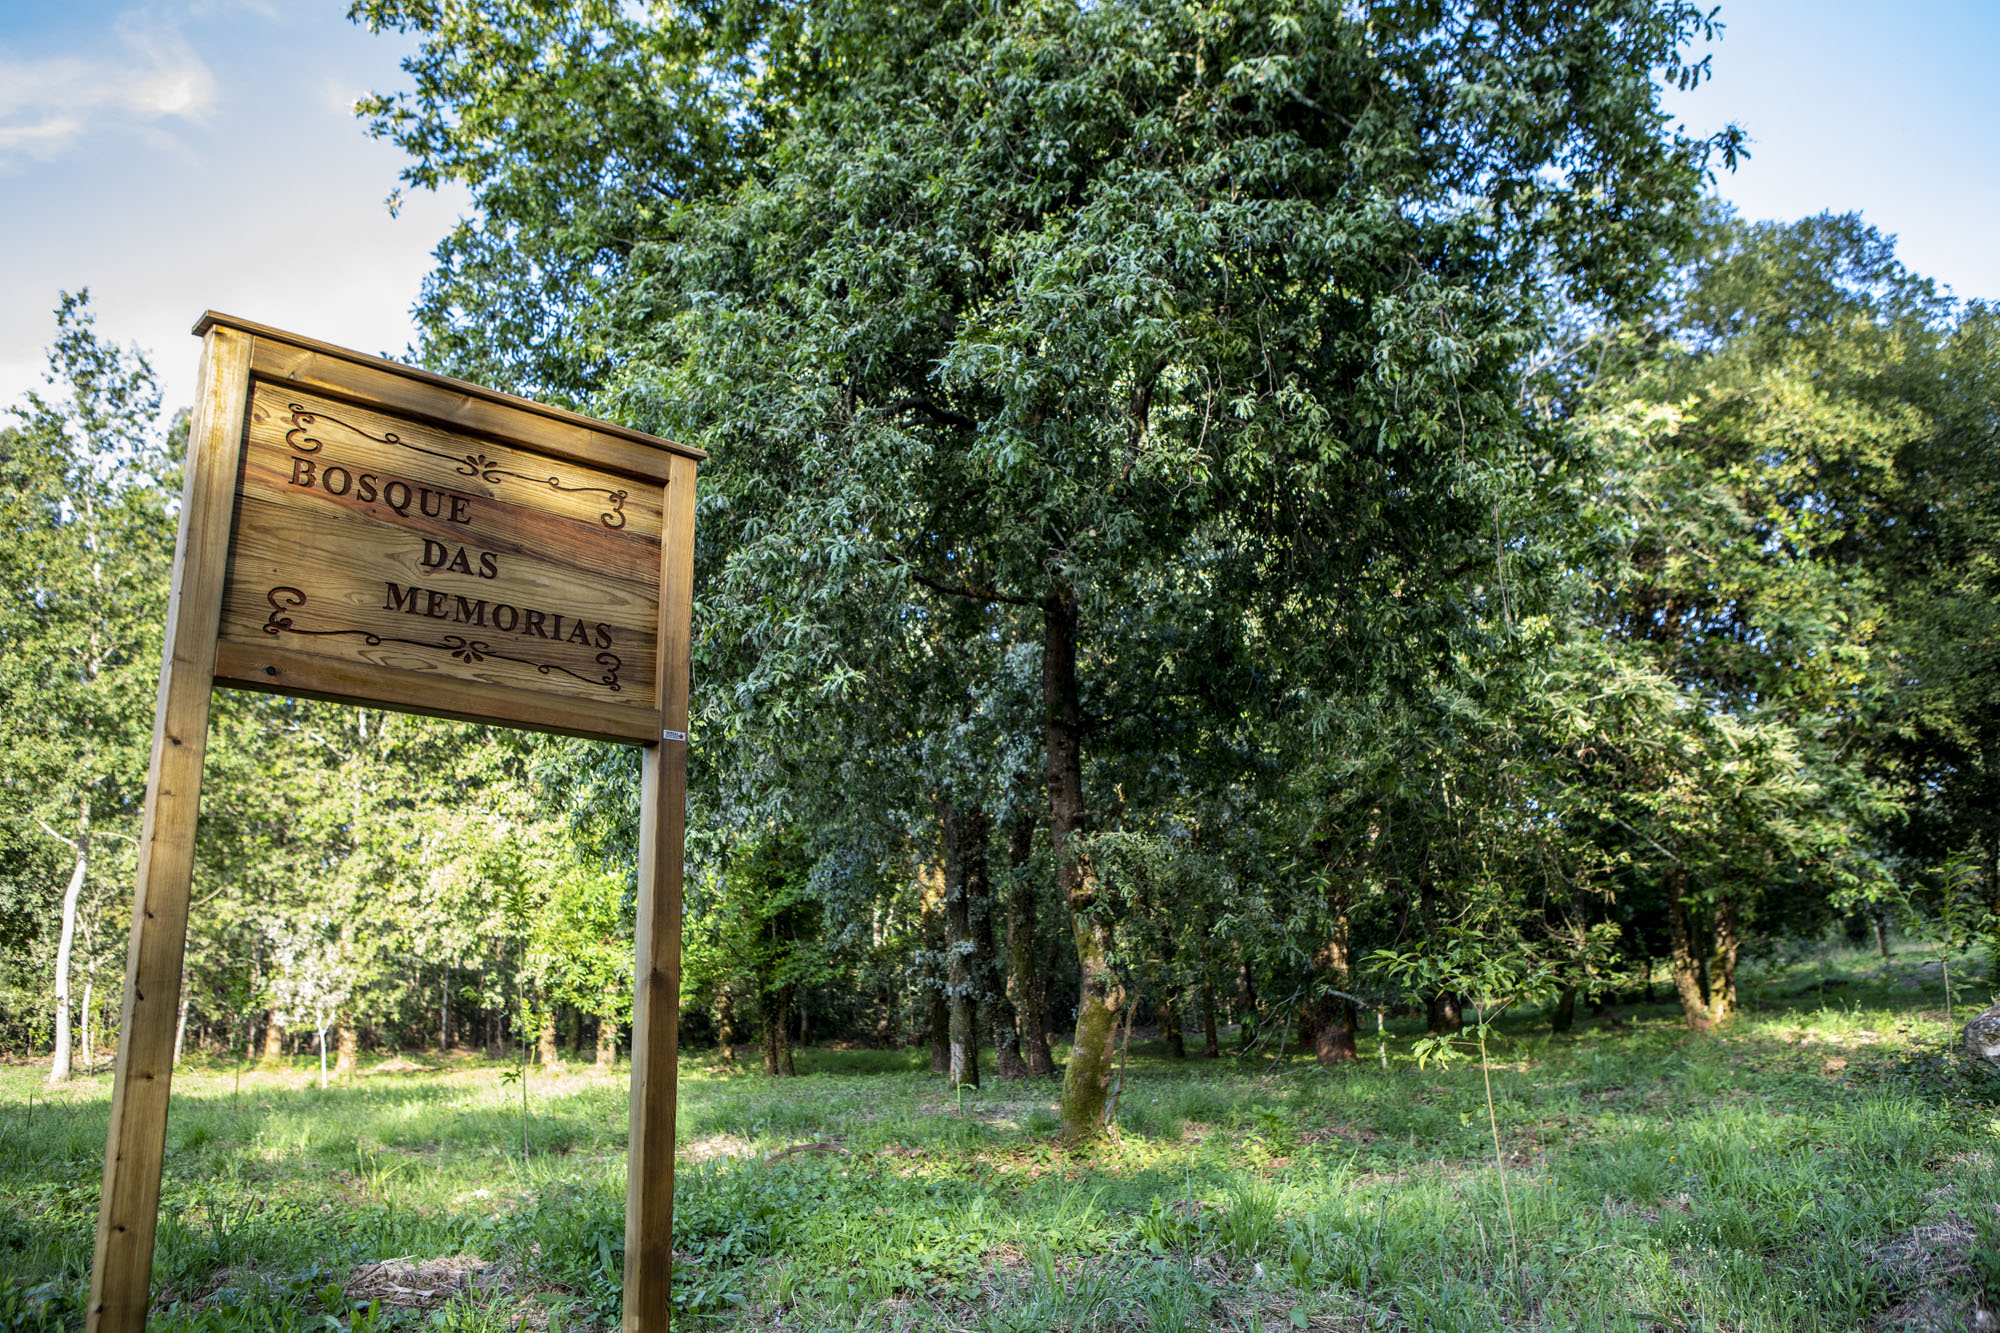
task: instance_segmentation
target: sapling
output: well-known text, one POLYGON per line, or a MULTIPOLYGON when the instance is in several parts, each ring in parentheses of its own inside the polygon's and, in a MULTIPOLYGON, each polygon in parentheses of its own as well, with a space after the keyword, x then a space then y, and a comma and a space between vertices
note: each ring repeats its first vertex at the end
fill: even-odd
MULTIPOLYGON (((1972 857, 1964 852, 1956 852, 1947 857, 1939 875, 1940 891, 1935 920, 1941 977, 1945 993, 1945 1015, 1948 1046, 1955 1021, 1955 1005, 1949 960, 1954 951, 1969 948, 1973 940, 1991 925, 1992 913, 1982 909, 1975 895, 1978 872, 1972 857)), ((1894 900, 1914 921, 1918 920, 1918 908, 1913 894, 1906 888, 1894 900)))
POLYGON ((1458 1034, 1435 1033, 1417 1041, 1413 1049, 1421 1069, 1434 1061, 1443 1066, 1465 1056, 1468 1045, 1477 1052, 1517 1287, 1521 1276, 1521 1255, 1491 1082, 1489 1043, 1496 1020, 1510 1007, 1551 989, 1556 975, 1547 961, 1517 941, 1496 948, 1471 930, 1452 930, 1422 948, 1404 954, 1386 950, 1375 953, 1372 961, 1419 993, 1455 992, 1472 997, 1474 1021, 1458 1034))

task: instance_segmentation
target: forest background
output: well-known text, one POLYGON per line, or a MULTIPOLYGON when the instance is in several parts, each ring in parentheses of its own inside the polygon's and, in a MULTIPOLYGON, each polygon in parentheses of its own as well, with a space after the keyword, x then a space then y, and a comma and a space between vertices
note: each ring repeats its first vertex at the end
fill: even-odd
MULTIPOLYGON (((1700 82, 1685 54, 1713 18, 1691 4, 1346 6, 696 7, 663 19, 611 4, 450 6, 377 0, 354 16, 420 37, 408 88, 369 105, 374 127, 408 151, 412 186, 461 181, 479 206, 442 247, 423 298, 421 364, 703 445, 683 1039, 789 1074, 795 1042, 928 1043, 948 1080, 1061 1073, 1066 1136, 1102 1134, 1120 1029, 1158 1027, 1174 1055, 1232 1040, 1352 1059, 1360 1006, 1416 1006, 1442 1034, 1493 1000, 1544 999, 1558 1028, 1585 1002, 1671 987, 1693 1029, 1730 1021, 1740 958, 1839 923, 1882 939, 1892 921, 1992 941, 2000 898, 2000 493, 1994 311, 1945 297, 1855 216, 1749 225, 1708 199, 1739 138, 1686 139, 1658 113, 1658 80, 1700 82)), ((274 1057, 303 1042, 350 1071, 360 1050, 514 1044, 613 1062, 629 998, 636 759, 628 750, 259 696, 224 695, 213 725, 181 1038, 186 1049, 274 1057)), ((62 297, 48 383, 1 432, 0 1047, 69 1070, 112 1044, 185 427, 163 419, 145 360, 99 337, 82 295, 62 297)))

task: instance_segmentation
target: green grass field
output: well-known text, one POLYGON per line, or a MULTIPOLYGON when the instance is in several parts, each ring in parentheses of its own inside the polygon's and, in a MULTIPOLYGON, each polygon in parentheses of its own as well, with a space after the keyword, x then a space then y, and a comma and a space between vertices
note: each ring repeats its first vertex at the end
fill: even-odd
MULTIPOLYGON (((1553 1040, 1536 1014, 1508 1021, 1493 1076, 1508 1192, 1495 1163, 1478 1065, 1419 1069, 1408 1055, 1417 1020, 1390 1024, 1386 1073, 1371 1031, 1360 1063, 1328 1072, 1292 1058, 1175 1062, 1135 1042, 1114 1147, 1082 1157, 1058 1146, 1053 1086, 998 1085, 953 1098, 912 1052, 803 1052, 800 1078, 777 1082, 693 1058, 681 1068, 677 1328, 1006 1330, 1824 1330, 1981 1328, 2000 1295, 2000 1086, 1946 1058, 1942 987, 1907 950, 1886 969, 1862 953, 1751 972, 1742 1019, 1725 1037, 1691 1038, 1668 1005, 1628 1008, 1553 1040)), ((624 1071, 530 1075, 529 1155, 522 1157, 520 1091, 485 1062, 370 1074, 321 1093, 307 1067, 243 1073, 193 1062, 176 1077, 155 1285, 157 1329, 586 1328, 615 1323, 622 1230, 624 1071)), ((78 1326, 94 1227, 109 1089, 105 1073, 50 1091, 37 1065, 0 1066, 0 1329, 78 1326)))

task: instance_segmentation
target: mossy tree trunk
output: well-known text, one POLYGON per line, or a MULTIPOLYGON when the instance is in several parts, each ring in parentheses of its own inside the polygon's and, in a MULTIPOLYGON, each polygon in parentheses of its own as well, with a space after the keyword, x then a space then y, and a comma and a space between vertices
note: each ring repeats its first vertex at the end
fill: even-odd
POLYGON ((1064 1139, 1075 1145, 1099 1140, 1106 1134, 1105 1113, 1110 1094, 1116 1033, 1127 993, 1112 965, 1113 926, 1080 843, 1086 819, 1081 767, 1083 722, 1077 674, 1077 603, 1072 589, 1059 585, 1045 598, 1043 678, 1051 842, 1057 869, 1057 885, 1070 912, 1080 974, 1074 1048, 1065 1070, 1061 1105, 1064 1139))
POLYGON ((1677 877, 1667 884, 1671 975, 1689 1029, 1704 1033, 1726 1022, 1735 1011, 1737 998, 1735 976, 1739 946, 1739 910, 1733 899, 1725 896, 1707 904, 1692 902, 1683 896, 1684 886, 1677 877))

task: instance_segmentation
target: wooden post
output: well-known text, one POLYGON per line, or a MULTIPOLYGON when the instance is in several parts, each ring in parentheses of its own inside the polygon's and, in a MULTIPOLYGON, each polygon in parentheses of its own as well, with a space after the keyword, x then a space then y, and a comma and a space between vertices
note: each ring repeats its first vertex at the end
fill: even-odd
POLYGON ((627 1206, 622 1327, 625 1333, 666 1333, 670 1323, 678 1007, 681 960, 682 886, 686 809, 686 735, 690 678, 690 638, 696 463, 676 455, 667 488, 661 544, 662 569, 659 674, 663 736, 643 751, 633 1038, 631 1056, 627 1206))
POLYGON ((201 397, 192 423, 176 565, 173 570, 149 781, 146 793, 98 1228, 86 1316, 86 1333, 143 1333, 147 1316, 194 847, 227 550, 251 356, 250 338, 235 330, 216 328, 204 342, 201 397))

